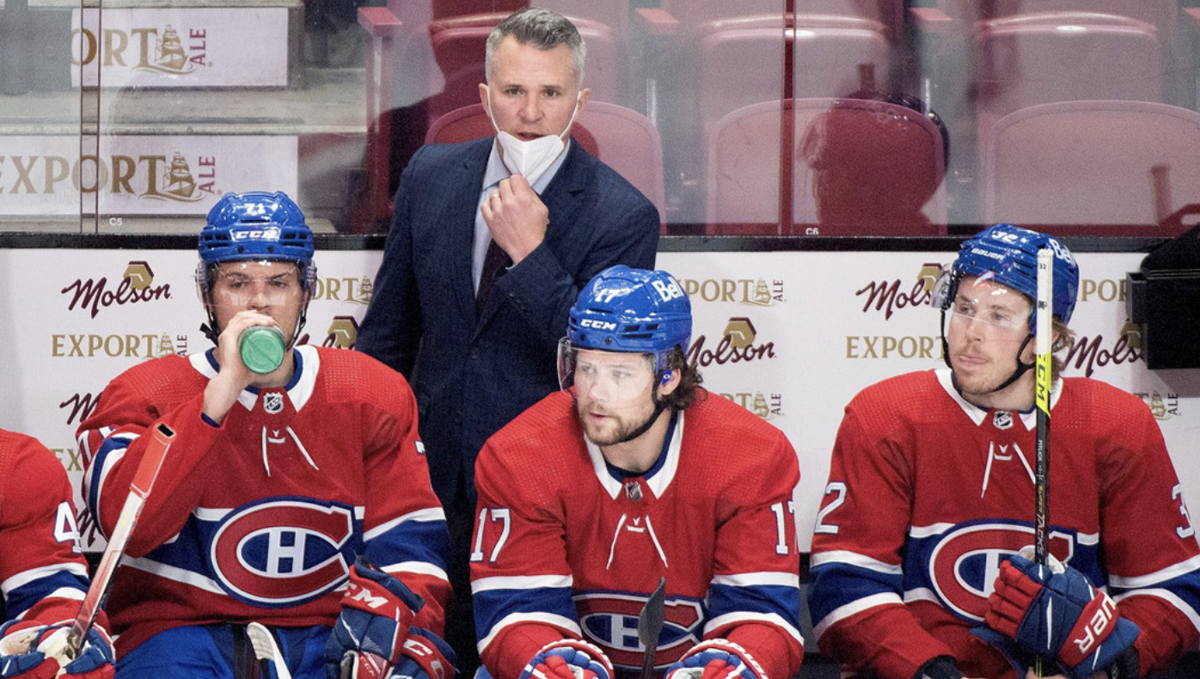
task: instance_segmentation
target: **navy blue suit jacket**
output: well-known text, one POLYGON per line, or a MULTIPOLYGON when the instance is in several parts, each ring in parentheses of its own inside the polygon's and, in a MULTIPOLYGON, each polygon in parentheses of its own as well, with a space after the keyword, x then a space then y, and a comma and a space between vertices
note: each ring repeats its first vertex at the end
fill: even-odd
POLYGON ((372 299, 358 334, 356 347, 404 374, 412 384, 419 404, 420 428, 435 491, 448 508, 463 474, 470 507, 474 508, 474 460, 486 439, 528 407, 558 388, 556 357, 557 343, 566 333, 569 310, 582 287, 597 273, 614 264, 653 269, 660 223, 656 207, 622 177, 573 142, 563 163, 541 196, 551 216, 542 245, 498 279, 482 312, 477 317, 471 269, 474 226, 482 182, 493 141, 492 137, 458 144, 425 146, 416 153, 400 178, 384 259, 375 280, 372 299))

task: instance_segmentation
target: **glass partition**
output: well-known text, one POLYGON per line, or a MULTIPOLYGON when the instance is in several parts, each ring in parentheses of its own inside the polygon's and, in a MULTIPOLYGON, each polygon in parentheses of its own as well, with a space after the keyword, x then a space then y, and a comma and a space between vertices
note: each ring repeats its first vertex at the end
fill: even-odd
MULTIPOLYGON (((1200 12, 1190 0, 546 0, 545 5, 573 19, 589 47, 585 78, 592 102, 574 128, 575 141, 622 173, 660 208, 665 235, 958 236, 984 223, 1009 221, 1066 235, 1170 235, 1192 222, 1192 206, 1200 203, 1200 123, 1196 88, 1200 12)), ((0 230, 96 233, 192 233, 220 193, 237 190, 280 189, 296 197, 319 232, 358 234, 386 232, 398 177, 412 154, 427 141, 456 141, 493 132, 478 103, 486 35, 520 0, 0 0, 0 230)))

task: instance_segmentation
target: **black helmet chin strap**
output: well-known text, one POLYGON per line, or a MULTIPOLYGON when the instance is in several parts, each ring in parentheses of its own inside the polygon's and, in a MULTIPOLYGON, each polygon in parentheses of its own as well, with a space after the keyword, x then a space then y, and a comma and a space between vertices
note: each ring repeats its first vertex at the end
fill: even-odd
POLYGON ((994 389, 989 391, 989 393, 994 393, 1002 390, 1012 384, 1032 368, 1035 366, 1035 363, 1025 364, 1020 361, 1020 357, 1029 343, 1036 335, 1029 333, 1019 348, 1016 358, 1017 367, 1007 380, 994 389))
POLYGON ((202 300, 207 317, 207 322, 200 324, 200 331, 215 345, 219 344, 220 329, 209 298, 210 292, 206 292, 202 300))
MULTIPOLYGON (((1013 373, 1001 384, 987 393, 994 393, 1000 391, 1011 385, 1031 369, 1035 367, 1035 363, 1026 364, 1021 362, 1020 357, 1028 345, 1036 336, 1031 331, 1026 337, 1019 348, 1016 357, 1016 367, 1013 373)), ((954 369, 950 359, 945 330, 946 325, 945 320, 946 312, 944 308, 941 312, 941 342, 944 362, 952 371, 954 369)))
POLYGON ((649 430, 657 420, 666 408, 665 402, 655 398, 655 408, 653 414, 640 426, 623 438, 613 445, 629 442, 638 438, 649 430))

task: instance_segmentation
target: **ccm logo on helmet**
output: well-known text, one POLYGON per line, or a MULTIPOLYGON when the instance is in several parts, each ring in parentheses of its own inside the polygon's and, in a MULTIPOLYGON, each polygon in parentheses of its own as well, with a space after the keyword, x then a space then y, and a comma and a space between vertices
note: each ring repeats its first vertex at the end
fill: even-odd
POLYGON ((262 229, 239 230, 231 232, 233 241, 248 240, 265 240, 278 241, 281 233, 279 227, 271 227, 262 229))
POLYGON ((217 583, 234 597, 244 602, 260 606, 279 606, 300 604, 320 597, 345 582, 353 559, 354 509, 345 505, 319 502, 305 498, 269 498, 233 510, 226 515, 213 535, 209 556, 217 583))
POLYGON ((580 323, 581 327, 586 327, 601 330, 614 330, 617 328, 617 324, 612 322, 592 319, 583 319, 580 323))
POLYGON ((652 280, 651 284, 661 297, 663 301, 669 301, 673 299, 680 298, 684 296, 682 289, 673 281, 668 282, 661 280, 652 280))

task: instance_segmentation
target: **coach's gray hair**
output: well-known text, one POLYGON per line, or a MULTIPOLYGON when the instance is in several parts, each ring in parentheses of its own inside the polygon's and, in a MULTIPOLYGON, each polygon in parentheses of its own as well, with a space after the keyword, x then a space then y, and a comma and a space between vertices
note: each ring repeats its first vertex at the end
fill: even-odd
POLYGON ((530 7, 512 14, 495 27, 490 34, 486 44, 485 63, 487 79, 491 81, 493 73, 495 54, 504 38, 511 35, 521 45, 532 45, 539 50, 548 51, 564 44, 570 49, 577 90, 582 88, 586 50, 585 43, 573 23, 564 17, 550 10, 530 7))

